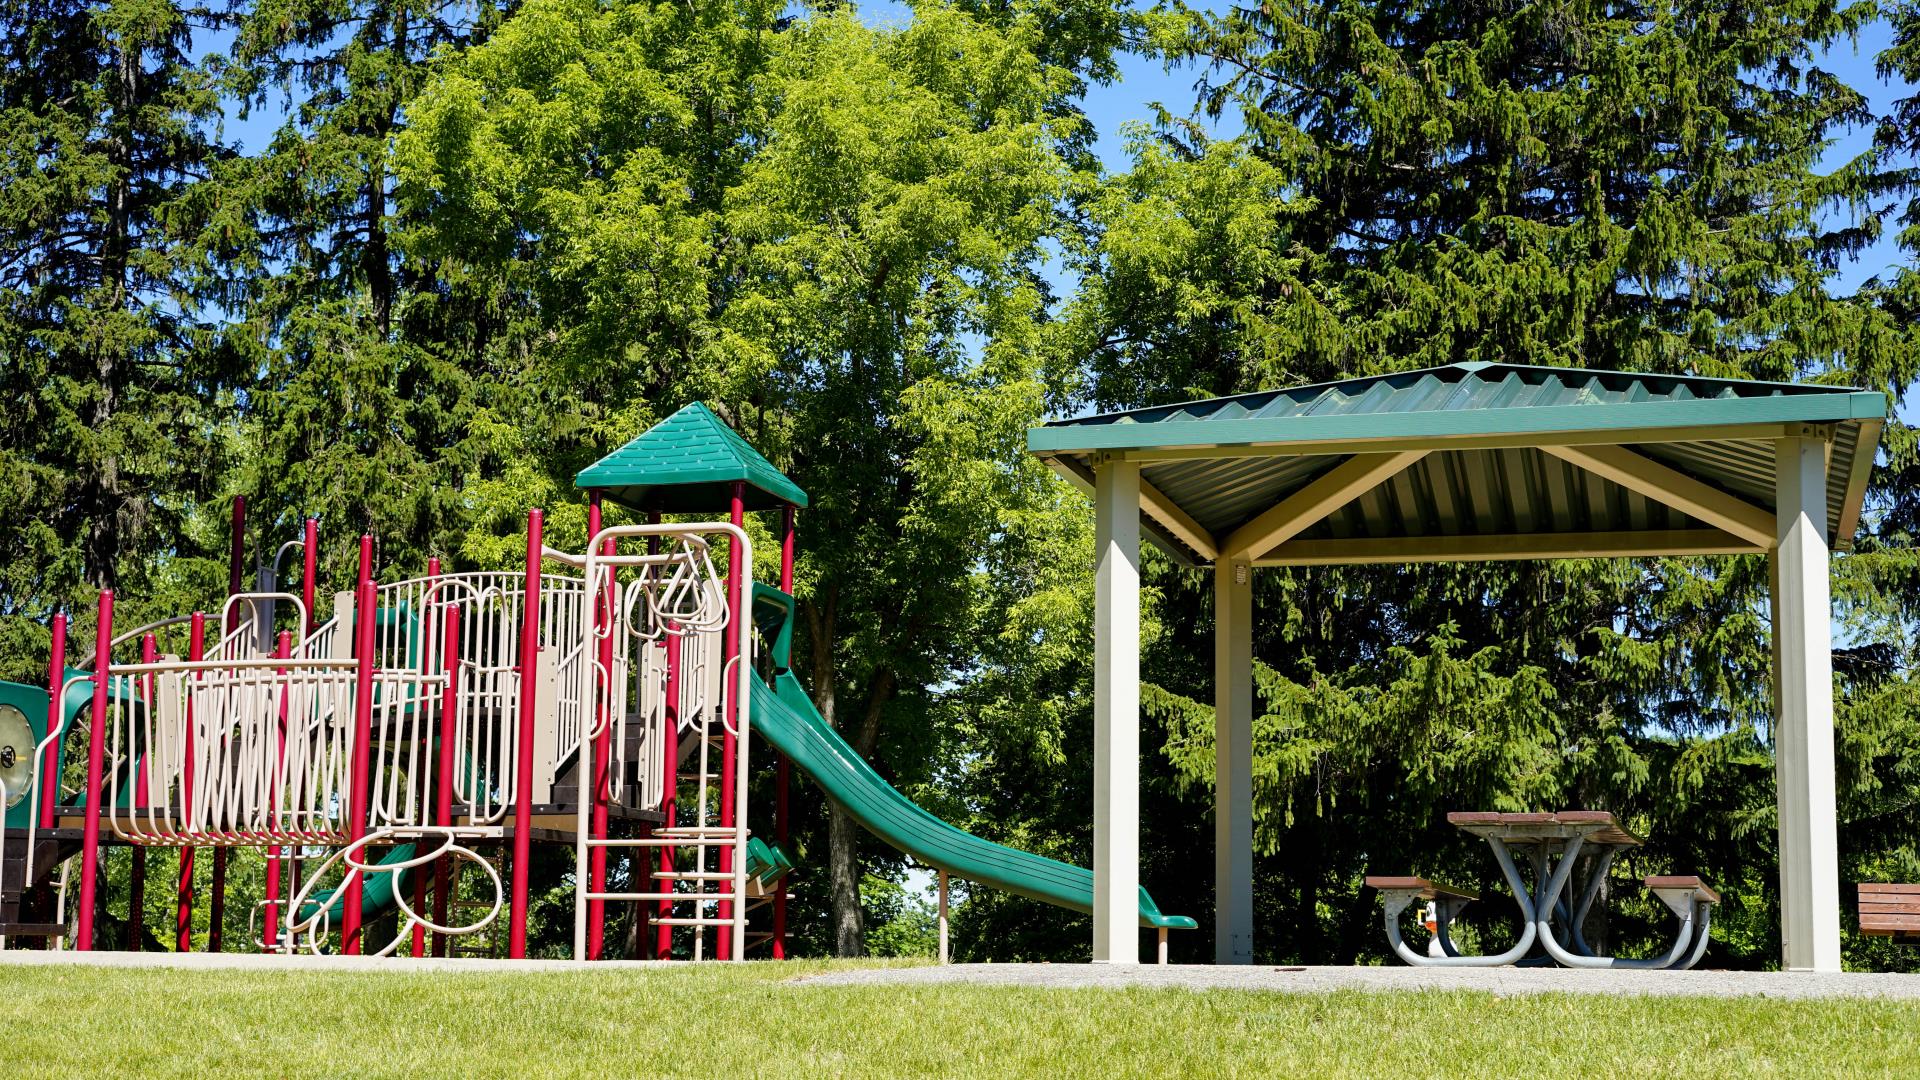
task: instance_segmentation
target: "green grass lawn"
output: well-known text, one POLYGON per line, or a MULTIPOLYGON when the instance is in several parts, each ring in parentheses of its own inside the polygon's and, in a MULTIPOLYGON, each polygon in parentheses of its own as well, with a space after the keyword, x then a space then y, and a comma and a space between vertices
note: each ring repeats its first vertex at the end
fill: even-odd
POLYGON ((1664 1075, 1920 1075, 1920 1003, 1535 996, 1502 998, 1467 992, 1297 994, 1170 990, 1042 990, 993 987, 812 987, 783 980, 826 964, 758 964, 735 968, 714 965, 649 971, 515 974, 268 973, 55 967, 7 969, 3 1013, 9 1038, 0 1073, 37 1076, 186 1075, 543 1077, 548 1076, 863 1076, 934 1075, 1382 1076, 1495 1075, 1630 1077, 1664 1075))

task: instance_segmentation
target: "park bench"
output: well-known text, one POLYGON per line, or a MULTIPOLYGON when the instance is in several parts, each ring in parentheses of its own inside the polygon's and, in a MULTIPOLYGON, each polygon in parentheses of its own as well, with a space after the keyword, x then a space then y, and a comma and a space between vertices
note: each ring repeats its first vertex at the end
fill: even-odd
POLYGON ((1863 935, 1892 937, 1901 944, 1920 944, 1920 884, 1876 883, 1861 883, 1858 887, 1860 928, 1863 935))

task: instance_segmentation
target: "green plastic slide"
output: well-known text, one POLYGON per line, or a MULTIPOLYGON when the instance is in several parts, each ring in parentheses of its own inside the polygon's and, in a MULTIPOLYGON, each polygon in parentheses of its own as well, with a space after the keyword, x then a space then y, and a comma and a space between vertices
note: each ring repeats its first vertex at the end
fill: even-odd
MULTIPOLYGON (((969 880, 1078 911, 1091 912, 1093 899, 1093 875, 1090 870, 989 842, 950 825, 927 812, 891 786, 821 718, 798 679, 790 672, 780 672, 773 687, 753 678, 751 726, 872 833, 920 862, 969 880)), ((1192 918, 1163 915, 1143 887, 1138 898, 1142 926, 1189 930, 1197 926, 1192 918)))
MULTIPOLYGON (((415 868, 409 868, 394 872, 367 873, 364 877, 362 888, 362 919, 369 920, 395 907, 395 890, 409 887, 415 868)), ((340 895, 338 889, 316 891, 301 907, 301 919, 309 918, 323 905, 327 907, 330 925, 337 928, 345 916, 345 895, 340 895)), ((395 845, 377 861, 380 866, 406 862, 414 857, 416 847, 410 843, 395 845)))

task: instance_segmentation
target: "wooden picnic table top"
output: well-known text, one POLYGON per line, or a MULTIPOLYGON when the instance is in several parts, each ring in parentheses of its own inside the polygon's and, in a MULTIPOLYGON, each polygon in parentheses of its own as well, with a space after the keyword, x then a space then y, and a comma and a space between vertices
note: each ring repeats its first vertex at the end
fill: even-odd
POLYGON ((1625 847, 1640 845, 1642 840, 1619 825, 1611 812, 1590 810, 1565 810, 1553 812, 1514 813, 1490 812, 1452 812, 1447 815, 1448 823, 1477 836, 1500 839, 1511 844, 1542 844, 1561 845, 1575 836, 1584 836, 1586 844, 1625 847))

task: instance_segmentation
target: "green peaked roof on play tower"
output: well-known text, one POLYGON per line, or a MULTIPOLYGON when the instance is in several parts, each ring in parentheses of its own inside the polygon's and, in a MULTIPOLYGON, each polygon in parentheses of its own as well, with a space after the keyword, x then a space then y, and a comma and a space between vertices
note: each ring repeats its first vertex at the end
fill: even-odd
POLYGON ((713 513, 727 511, 733 482, 746 483, 746 510, 772 509, 788 503, 803 508, 809 497, 706 406, 695 401, 578 474, 576 487, 602 490, 608 498, 634 509, 670 513, 713 513))

